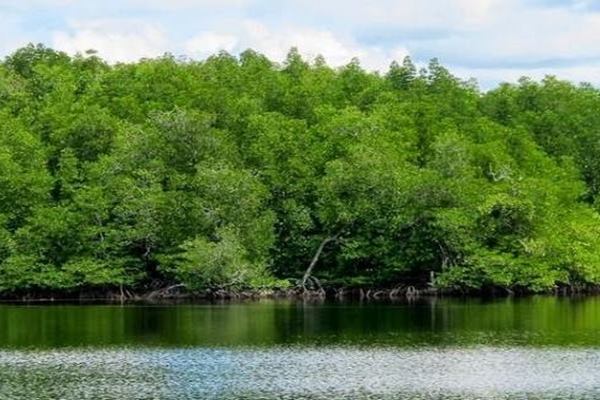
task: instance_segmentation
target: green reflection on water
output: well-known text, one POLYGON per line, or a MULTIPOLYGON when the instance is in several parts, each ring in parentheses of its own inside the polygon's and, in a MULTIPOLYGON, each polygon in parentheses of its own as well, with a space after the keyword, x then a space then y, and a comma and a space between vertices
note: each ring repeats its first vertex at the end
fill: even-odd
POLYGON ((130 346, 265 346, 285 344, 311 344, 426 346, 513 345, 544 346, 600 346, 600 297, 569 298, 549 297, 532 297, 528 298, 484 300, 478 299, 425 299, 409 304, 356 303, 314 304, 291 301, 264 301, 252 303, 217 305, 163 305, 159 306, 111 305, 0 305, 0 348, 28 348, 130 346))

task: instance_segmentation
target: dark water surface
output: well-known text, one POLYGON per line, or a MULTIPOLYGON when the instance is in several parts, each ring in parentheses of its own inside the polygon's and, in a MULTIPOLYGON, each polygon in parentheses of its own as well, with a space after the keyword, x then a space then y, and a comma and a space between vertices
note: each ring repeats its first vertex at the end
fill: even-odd
POLYGON ((0 399, 394 399, 600 399, 600 297, 578 298, 533 297, 522 299, 473 300, 443 299, 424 300, 403 304, 364 303, 342 304, 320 304, 285 301, 267 301, 243 304, 151 306, 112 305, 0 305, 0 399))

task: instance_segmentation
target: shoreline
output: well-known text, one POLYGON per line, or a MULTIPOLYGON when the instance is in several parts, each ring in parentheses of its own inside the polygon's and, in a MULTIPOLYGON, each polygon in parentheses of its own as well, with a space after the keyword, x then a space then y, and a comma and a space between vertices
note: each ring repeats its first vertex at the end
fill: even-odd
POLYGON ((91 302, 152 303, 171 302, 256 301, 266 299, 360 301, 393 301, 412 300, 422 298, 452 297, 489 298, 527 297, 539 295, 564 297, 581 296, 592 296, 600 294, 600 286, 578 288, 574 287, 564 287, 542 292, 535 292, 520 290, 515 291, 501 288, 484 288, 477 290, 459 290, 427 288, 418 288, 411 286, 402 286, 394 288, 362 287, 328 287, 318 290, 304 290, 300 288, 280 289, 257 289, 235 290, 209 289, 201 291, 188 291, 176 285, 177 289, 165 288, 157 290, 138 293, 127 290, 121 291, 108 290, 104 291, 62 292, 43 292, 0 294, 0 303, 41 303, 64 302, 91 302))

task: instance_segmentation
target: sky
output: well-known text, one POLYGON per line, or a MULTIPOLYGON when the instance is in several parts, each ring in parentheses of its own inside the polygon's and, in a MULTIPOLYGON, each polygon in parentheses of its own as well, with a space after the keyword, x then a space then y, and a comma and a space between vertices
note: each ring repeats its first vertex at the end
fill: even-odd
POLYGON ((514 82, 523 75, 538 79, 550 74, 576 82, 584 81, 600 86, 600 0, 278 0, 0 0, 0 57, 30 42, 39 43, 73 54, 93 49, 110 62, 127 62, 168 53, 200 60, 222 49, 236 55, 250 47, 280 62, 294 45, 308 59, 320 54, 333 66, 344 65, 356 56, 365 69, 384 71, 394 59, 401 61, 408 54, 420 66, 435 56, 456 75, 462 78, 476 78, 482 88, 490 88, 504 81, 514 82))

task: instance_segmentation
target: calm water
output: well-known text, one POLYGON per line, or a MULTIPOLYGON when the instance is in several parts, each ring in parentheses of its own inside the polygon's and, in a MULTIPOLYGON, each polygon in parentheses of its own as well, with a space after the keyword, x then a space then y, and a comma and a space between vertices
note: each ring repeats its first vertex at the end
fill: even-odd
POLYGON ((525 299, 477 300, 425 300, 409 304, 310 304, 268 301, 257 303, 221 305, 134 306, 102 305, 0 305, 0 399, 470 399, 600 399, 600 297, 576 299, 538 297, 525 299))

